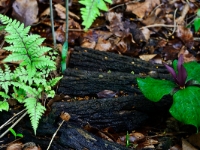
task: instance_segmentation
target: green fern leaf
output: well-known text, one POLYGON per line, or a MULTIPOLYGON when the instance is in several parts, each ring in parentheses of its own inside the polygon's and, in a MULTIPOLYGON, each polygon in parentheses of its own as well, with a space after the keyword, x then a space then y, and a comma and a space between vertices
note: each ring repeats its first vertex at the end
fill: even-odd
MULTIPOLYGON (((104 0, 79 0, 79 3, 83 4, 84 6, 85 4, 85 8, 81 8, 80 10, 81 10, 82 19, 83 19, 82 25, 85 26, 86 31, 92 24, 97 17, 100 16, 100 12, 99 9, 102 10, 107 11, 108 9, 104 1, 104 0)), ((105 0, 107 2, 111 4, 113 2, 110 0, 105 0)))
POLYGON ((41 103, 37 102, 37 99, 33 97, 30 97, 26 99, 25 102, 25 106, 30 117, 31 123, 35 134, 36 136, 36 131, 38 127, 39 121, 41 117, 45 110, 46 110, 44 106, 41 105, 41 103))
POLYGON ((9 106, 8 102, 4 101, 0 101, 0 112, 3 110, 8 111, 9 110, 9 106))

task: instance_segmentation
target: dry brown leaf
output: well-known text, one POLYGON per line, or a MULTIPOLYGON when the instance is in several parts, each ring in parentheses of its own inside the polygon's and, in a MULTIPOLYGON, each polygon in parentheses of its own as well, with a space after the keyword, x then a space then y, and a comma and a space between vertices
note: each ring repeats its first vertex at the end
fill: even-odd
POLYGON ((182 139, 182 150, 199 150, 197 149, 193 146, 187 141, 184 139, 182 139))
MULTIPOLYGON (((56 4, 54 5, 55 9, 57 12, 58 16, 62 19, 66 19, 66 8, 65 7, 58 3, 59 4, 56 4)), ((69 12, 69 16, 72 18, 80 20, 80 18, 78 16, 71 12, 69 12)))
POLYGON ((122 14, 120 13, 109 12, 108 14, 107 12, 106 18, 110 23, 110 25, 106 27, 109 29, 109 30, 117 36, 121 37, 124 33, 121 31, 125 31, 124 30, 123 24, 121 20, 122 18, 122 14))
POLYGON ((107 40, 105 40, 101 37, 99 37, 97 43, 95 47, 95 49, 102 51, 107 51, 111 49, 112 47, 111 43, 107 40))
POLYGON ((178 26, 177 29, 176 33, 177 37, 181 39, 182 40, 186 47, 191 48, 193 47, 193 41, 194 43, 193 38, 193 34, 191 30, 190 29, 183 26, 178 26))
POLYGON ((55 32, 55 34, 56 40, 62 43, 65 41, 65 33, 62 29, 62 26, 60 26, 55 32))
POLYGON ((51 15, 50 14, 50 8, 45 9, 41 14, 40 17, 47 16, 51 15))
POLYGON ((38 22, 38 17, 37 19, 38 11, 38 5, 37 0, 15 0, 15 1, 12 6, 13 8, 12 16, 21 22, 22 22, 26 25, 25 26, 33 25, 31 24, 38 22))
POLYGON ((9 145, 6 149, 7 150, 22 150, 22 143, 13 143, 9 145))
POLYGON ((178 55, 179 57, 182 53, 183 55, 184 59, 184 63, 185 62, 197 61, 197 60, 192 54, 188 53, 190 52, 186 49, 187 48, 183 46, 180 51, 178 55))
POLYGON ((8 6, 10 0, 0 0, 0 7, 3 7, 4 8, 8 6))
POLYGON ((198 147, 199 149, 200 147, 200 131, 199 133, 191 135, 188 139, 189 142, 193 145, 198 147))
POLYGON ((129 12, 131 12, 136 15, 140 18, 142 18, 150 14, 157 5, 160 5, 160 0, 145 0, 145 2, 130 3, 128 4, 127 5, 126 11, 129 12))

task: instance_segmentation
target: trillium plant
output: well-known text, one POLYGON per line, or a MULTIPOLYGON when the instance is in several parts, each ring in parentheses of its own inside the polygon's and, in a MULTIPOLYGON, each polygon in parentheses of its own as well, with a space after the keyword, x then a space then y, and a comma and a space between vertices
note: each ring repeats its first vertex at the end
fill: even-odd
POLYGON ((184 63, 184 60, 183 55, 180 55, 178 61, 176 60, 173 61, 173 68, 165 64, 165 66, 172 76, 173 77, 173 81, 155 79, 150 77, 144 78, 137 78, 137 81, 139 88, 144 95, 145 97, 154 102, 158 102, 164 95, 168 95, 169 94, 173 96, 173 103, 169 111, 173 117, 182 122, 186 124, 194 125, 197 129, 198 132, 198 128, 200 125, 200 71, 200 64, 195 61, 184 63))

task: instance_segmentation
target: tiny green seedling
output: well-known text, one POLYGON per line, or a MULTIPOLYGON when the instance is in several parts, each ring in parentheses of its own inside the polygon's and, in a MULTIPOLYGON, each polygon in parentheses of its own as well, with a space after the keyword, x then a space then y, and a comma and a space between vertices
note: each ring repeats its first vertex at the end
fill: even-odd
POLYGON ((129 147, 130 145, 130 136, 127 130, 126 139, 126 147, 129 147))
POLYGON ((18 137, 23 138, 23 134, 19 133, 16 133, 14 129, 10 128, 9 127, 9 131, 14 135, 15 139, 18 137))

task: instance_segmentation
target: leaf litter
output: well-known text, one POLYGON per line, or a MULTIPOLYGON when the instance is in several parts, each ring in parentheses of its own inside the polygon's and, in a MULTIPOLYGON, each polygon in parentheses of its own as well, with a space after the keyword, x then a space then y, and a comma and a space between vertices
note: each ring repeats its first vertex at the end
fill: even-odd
MULTIPOLYGON (((80 11, 81 5, 74 1, 73 0, 69 7, 70 11, 69 16, 69 38, 68 40, 70 49, 73 50, 73 45, 104 51, 114 52, 123 55, 139 58, 146 61, 157 63, 170 62, 182 54, 184 58, 185 62, 200 60, 199 42, 200 40, 199 36, 200 32, 195 32, 195 28, 191 23, 195 18, 200 5, 199 0, 178 0, 174 1, 160 0, 138 0, 134 1, 124 0, 113 0, 113 4, 109 6, 109 12, 104 13, 96 20, 88 31, 83 31, 84 27, 81 26, 80 11)), ((2 13, 17 19, 24 23, 26 26, 31 25, 31 33, 37 33, 46 38, 46 44, 52 46, 50 15, 49 5, 47 1, 41 0, 28 0, 28 2, 23 0, 9 1, 11 0, 0 0, 1 13, 2 13)), ((129 134, 131 143, 133 147, 148 148, 157 148, 165 146, 170 150, 177 149, 181 149, 186 150, 200 148, 199 134, 194 134, 181 140, 182 144, 179 143, 167 144, 166 140, 172 143, 173 140, 176 141, 176 135, 183 135, 188 133, 182 133, 181 129, 184 125, 168 119, 166 131, 153 128, 143 127, 141 131, 133 132, 129 134), (140 140, 137 140, 138 136, 140 140)), ((65 19, 66 17, 64 3, 59 0, 54 0, 54 10, 56 40, 59 44, 63 44, 65 40, 65 19)), ((119 136, 112 132, 112 129, 107 128, 102 131, 98 129, 93 129, 97 132, 99 136, 108 140, 120 143, 126 145, 125 134, 119 136)), ((107 97, 115 97, 117 93, 106 89, 104 91, 100 91, 97 95, 102 98, 107 97)), ((0 62, 8 55, 0 46, 0 62)), ((89 99, 88 97, 81 98, 80 96, 79 100, 85 99, 89 99)), ((86 130, 89 130, 94 127, 89 126, 86 130)))

